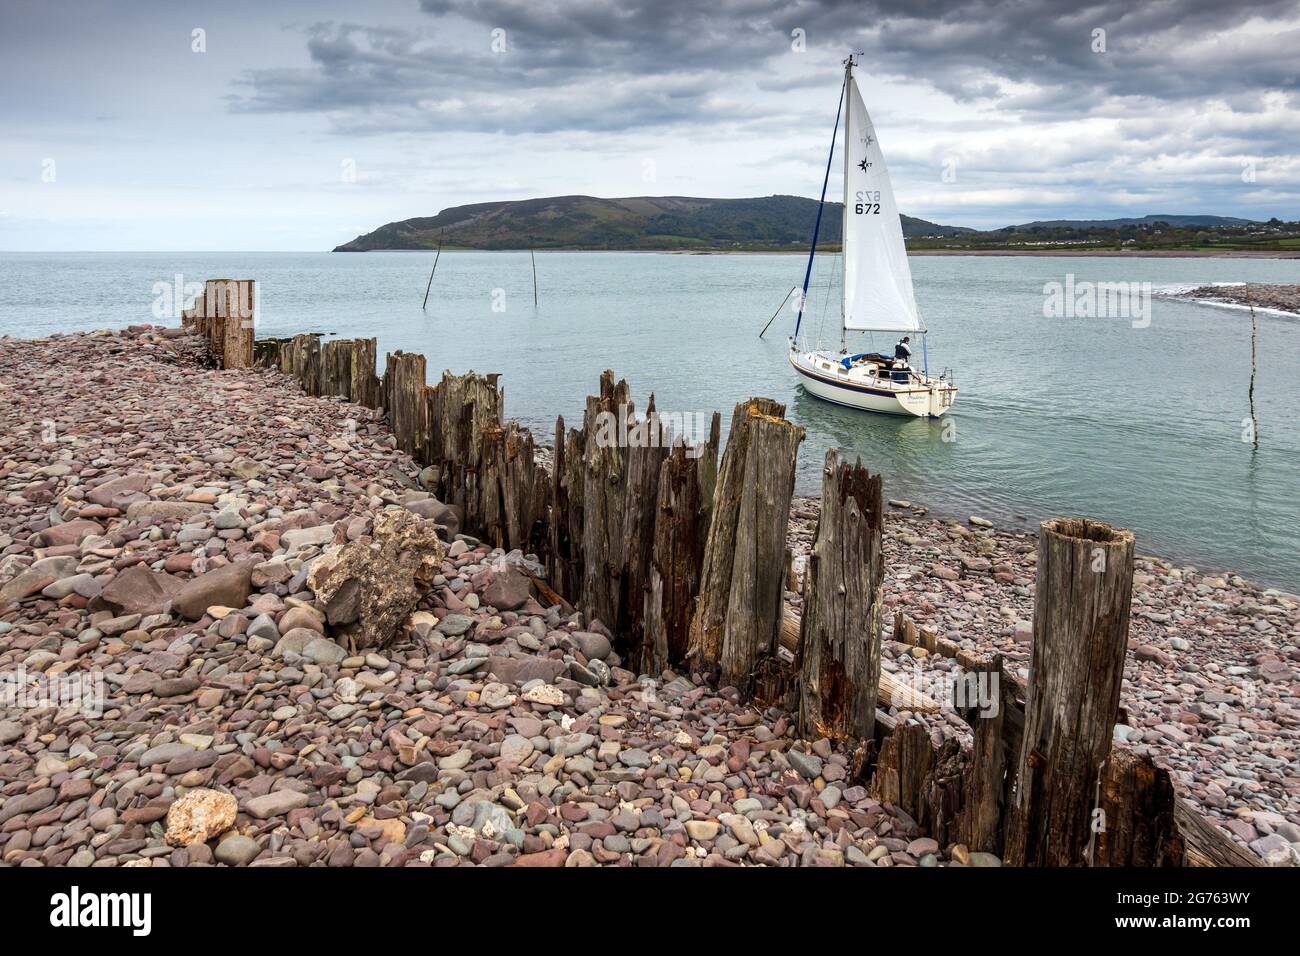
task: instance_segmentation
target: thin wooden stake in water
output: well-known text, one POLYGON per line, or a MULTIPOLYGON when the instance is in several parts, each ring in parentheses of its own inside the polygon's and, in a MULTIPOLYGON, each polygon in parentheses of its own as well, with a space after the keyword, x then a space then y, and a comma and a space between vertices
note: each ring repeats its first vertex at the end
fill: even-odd
POLYGON ((1256 371, 1256 353, 1257 321, 1252 299, 1248 299, 1252 323, 1251 352, 1251 374, 1248 395, 1252 427, 1253 451, 1257 452, 1259 447, 1258 432, 1258 425, 1254 400, 1254 391, 1256 371))
POLYGON ((536 309, 538 303, 537 280, 534 250, 530 245, 530 260, 532 264, 534 295, 534 304, 536 309))
POLYGON ((422 307, 422 310, 426 310, 430 290, 433 277, 436 272, 436 268, 441 251, 444 236, 440 235, 439 244, 435 258, 435 262, 433 265, 428 283, 426 287, 426 293, 422 307))
POLYGON ((787 294, 778 308, 760 333, 759 337, 761 339, 777 316, 798 286, 794 286, 787 294))

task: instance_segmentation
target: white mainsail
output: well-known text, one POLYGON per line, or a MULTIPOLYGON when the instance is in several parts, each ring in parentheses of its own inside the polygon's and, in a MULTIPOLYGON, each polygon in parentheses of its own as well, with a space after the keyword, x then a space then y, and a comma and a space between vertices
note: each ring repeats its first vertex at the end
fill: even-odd
POLYGON ((883 155, 854 76, 848 75, 848 113, 845 143, 845 203, 843 253, 844 281, 843 324, 849 330, 922 331, 898 210, 883 155))

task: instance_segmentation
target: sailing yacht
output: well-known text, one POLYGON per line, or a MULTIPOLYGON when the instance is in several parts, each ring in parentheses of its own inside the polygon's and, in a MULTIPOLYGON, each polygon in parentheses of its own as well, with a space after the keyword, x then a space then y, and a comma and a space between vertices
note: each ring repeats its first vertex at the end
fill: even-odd
POLYGON ((789 360, 806 392, 832 403, 885 414, 938 417, 950 409, 958 392, 950 369, 935 377, 929 375, 923 325, 917 308, 899 214, 882 153, 854 75, 855 62, 851 55, 845 62, 845 77, 822 191, 794 334, 790 338, 789 360), (841 114, 844 118, 844 202, 842 240, 843 269, 840 346, 838 351, 798 340, 841 114), (917 371, 909 360, 874 352, 849 352, 846 333, 872 331, 921 336, 922 369, 917 371))

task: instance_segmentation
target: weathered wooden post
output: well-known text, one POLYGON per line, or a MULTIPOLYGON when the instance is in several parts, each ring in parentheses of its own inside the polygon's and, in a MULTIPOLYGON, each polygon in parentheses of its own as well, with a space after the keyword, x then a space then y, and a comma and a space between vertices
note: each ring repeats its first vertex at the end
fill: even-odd
POLYGON ((619 632, 616 636, 625 638, 620 652, 636 657, 643 657, 645 601, 651 589, 652 564, 662 465, 668 457, 670 438, 656 411, 653 392, 649 398, 645 416, 640 419, 630 418, 626 443, 622 536, 625 543, 623 550, 623 586, 619 604, 619 632))
POLYGON ((649 589, 645 597, 643 655, 639 666, 656 673, 686 660, 691 619, 695 609, 717 475, 717 452, 720 435, 720 416, 714 412, 708 441, 689 449, 683 440, 676 444, 661 465, 649 579, 649 589))
POLYGON ((752 695, 756 665, 764 656, 775 655, 781 622, 785 559, 785 537, 794 482, 797 449, 806 432, 784 419, 785 407, 769 398, 755 398, 737 405, 714 496, 714 512, 706 544, 697 609, 691 624, 688 656, 697 667, 721 667, 721 683, 738 687, 744 699, 752 695))
POLYGON ((981 680, 991 696, 988 701, 966 702, 967 722, 974 728, 971 760, 966 785, 962 841, 972 850, 1002 855, 1005 810, 1015 771, 1016 753, 1008 753, 1004 738, 1004 726, 1011 717, 1013 698, 1011 683, 1005 676, 1001 655, 995 654, 990 660, 982 662, 978 669, 966 672, 978 688, 981 680))
POLYGON ((252 367, 254 362, 255 281, 250 279, 210 279, 205 282, 203 291, 182 314, 183 325, 203 336, 217 367, 224 369, 252 367))
POLYGON ((352 340, 335 339, 324 343, 322 347, 322 395, 350 398, 351 376, 351 356, 352 340))
POLYGON ((566 430, 563 417, 558 417, 555 428, 554 455, 549 493, 550 526, 547 559, 547 575, 553 588, 562 595, 575 600, 580 593, 582 576, 581 543, 583 481, 581 469, 584 453, 582 433, 578 430, 566 430))
POLYGON ((599 619, 616 634, 620 626, 620 596, 623 586, 625 542, 623 532, 627 449, 620 446, 617 435, 625 432, 632 410, 626 381, 614 382, 612 370, 601 374, 599 396, 588 396, 584 417, 583 502, 584 509, 581 537, 582 571, 581 605, 589 619, 599 619))
POLYGON ((805 579, 801 637, 801 670, 799 716, 801 734, 858 742, 873 740, 879 678, 884 568, 882 542, 882 481, 861 465, 840 461, 835 448, 826 453, 820 512, 805 579))
POLYGON ((321 337, 319 333, 306 333, 294 336, 291 344, 290 361, 290 374, 297 378, 306 394, 316 396, 320 395, 321 361, 321 337))
POLYGON ((216 279, 205 282, 206 315, 220 317, 221 322, 218 340, 215 344, 219 355, 221 367, 229 369, 252 367, 253 361, 255 282, 250 279, 216 279))
POLYGON ((1084 859, 1102 766, 1110 752, 1117 719, 1128 633, 1134 566, 1134 537, 1130 531, 1083 518, 1061 518, 1042 522, 1039 534, 1032 657, 1016 786, 1010 807, 1005 858, 1010 865, 1076 866, 1084 859))
POLYGON ((376 373, 376 338, 355 340, 351 354, 350 381, 349 392, 352 401, 370 408, 377 408, 381 404, 379 379, 376 373))
POLYGON ((1155 765, 1148 755, 1139 755, 1118 746, 1109 757, 1101 786, 1101 807, 1105 815, 1106 828, 1095 836, 1092 865, 1121 867, 1214 866, 1255 867, 1266 865, 1258 856, 1234 842, 1227 832, 1208 821, 1198 809, 1177 795, 1170 771, 1155 765))
POLYGON ((503 545, 507 550, 518 548, 528 553, 538 550, 538 523, 545 520, 545 495, 542 475, 536 463, 535 448, 531 432, 512 419, 505 424, 500 449, 499 479, 503 522, 503 545))
POLYGON ((427 423, 427 448, 422 461, 433 468, 435 476, 431 488, 443 502, 463 509, 464 525, 476 534, 486 532, 491 522, 499 519, 499 487, 494 483, 490 489, 484 472, 500 465, 489 460, 488 449, 497 447, 496 438, 504 436, 501 414, 502 396, 495 374, 481 375, 472 371, 458 376, 445 370, 437 386, 422 391, 423 414, 427 423))
POLYGON ((276 369, 280 368, 282 349, 288 340, 284 339, 264 338, 254 340, 254 367, 261 368, 276 369))
POLYGON ((423 450, 428 438, 427 407, 425 393, 425 358, 422 354, 397 351, 387 355, 386 368, 383 379, 384 403, 389 419, 389 424, 401 450, 414 455, 418 449, 423 450))

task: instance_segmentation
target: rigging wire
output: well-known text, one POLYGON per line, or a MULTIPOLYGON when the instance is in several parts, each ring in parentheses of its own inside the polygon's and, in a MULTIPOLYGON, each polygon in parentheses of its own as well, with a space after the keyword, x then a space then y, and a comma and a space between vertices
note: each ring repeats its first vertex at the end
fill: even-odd
POLYGON ((803 315, 803 307, 812 271, 830 172, 833 160, 840 119, 846 97, 848 93, 849 70, 846 65, 845 78, 841 89, 832 138, 832 142, 823 183, 803 285, 803 298, 800 302, 800 308, 795 327, 795 336, 797 338, 803 315))
POLYGON ((820 312, 816 340, 817 347, 821 349, 823 340, 823 333, 829 310, 829 294, 836 284, 836 279, 839 274, 842 261, 842 253, 830 255, 831 265, 831 273, 825 286, 822 306, 820 312))

